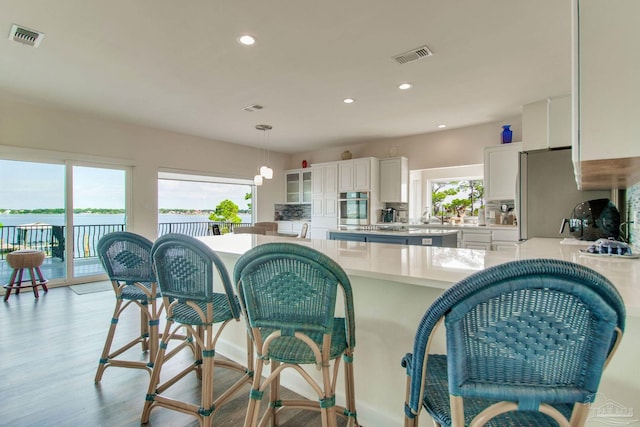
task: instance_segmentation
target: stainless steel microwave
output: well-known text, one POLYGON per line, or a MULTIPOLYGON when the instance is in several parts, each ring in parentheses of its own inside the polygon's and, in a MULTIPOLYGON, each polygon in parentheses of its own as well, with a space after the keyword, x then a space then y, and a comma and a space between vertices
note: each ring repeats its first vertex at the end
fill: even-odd
POLYGON ((370 207, 369 192, 344 192, 340 194, 338 203, 339 213, 339 225, 369 225, 371 220, 370 215, 370 207))

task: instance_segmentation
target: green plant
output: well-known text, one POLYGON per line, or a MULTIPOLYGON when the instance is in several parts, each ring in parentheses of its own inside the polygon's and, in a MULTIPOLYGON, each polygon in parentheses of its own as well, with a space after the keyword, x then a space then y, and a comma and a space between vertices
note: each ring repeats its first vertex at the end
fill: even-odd
POLYGON ((219 203, 216 207, 214 212, 209 215, 210 220, 218 222, 222 222, 241 223, 242 219, 237 215, 239 211, 239 207, 232 200, 226 199, 219 203))

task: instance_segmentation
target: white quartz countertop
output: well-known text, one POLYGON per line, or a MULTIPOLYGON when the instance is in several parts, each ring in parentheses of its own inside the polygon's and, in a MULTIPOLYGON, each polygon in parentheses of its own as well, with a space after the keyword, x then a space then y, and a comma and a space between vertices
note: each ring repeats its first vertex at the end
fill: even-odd
POLYGON ((432 223, 425 224, 423 223, 419 224, 399 223, 378 223, 374 226, 385 227, 398 227, 415 229, 413 228, 432 229, 451 229, 458 230, 462 229, 489 230, 512 230, 517 231, 519 227, 511 225, 500 225, 495 224, 479 225, 474 223, 456 224, 452 224, 444 223, 446 224, 432 223))
POLYGON ((473 273, 491 266, 519 259, 548 258, 570 261, 587 266, 599 272, 609 279, 618 289, 625 301, 629 315, 640 317, 640 259, 598 258, 584 255, 579 251, 587 246, 561 244, 562 239, 532 239, 518 245, 511 251, 491 251, 467 249, 368 243, 331 240, 316 240, 245 234, 209 236, 198 238, 217 252, 238 256, 255 246, 270 242, 290 242, 310 246, 326 254, 340 264, 349 275, 354 275, 435 288, 445 289, 473 273))
POLYGON ((437 229, 432 229, 416 228, 410 227, 411 228, 397 230, 395 229, 362 230, 358 229, 339 229, 329 230, 330 232, 358 234, 377 235, 400 236, 422 236, 426 237, 431 236, 438 236, 456 234, 457 230, 437 229))

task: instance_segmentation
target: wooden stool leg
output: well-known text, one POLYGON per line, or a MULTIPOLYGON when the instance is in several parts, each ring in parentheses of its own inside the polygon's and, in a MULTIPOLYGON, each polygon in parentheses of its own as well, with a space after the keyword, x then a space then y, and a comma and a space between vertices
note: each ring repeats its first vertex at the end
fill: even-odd
POLYGON ((17 272, 18 274, 18 269, 14 269, 10 278, 8 285, 5 286, 6 290, 5 297, 4 295, 4 299, 5 303, 8 300, 11 293, 12 288, 16 278, 17 272))
POLYGON ((18 279, 16 283, 17 285, 16 290, 16 294, 19 294, 20 292, 20 287, 22 282, 24 269, 22 268, 20 268, 18 274, 18 279))
POLYGON ((36 282, 34 268, 29 268, 29 272, 31 281, 32 288, 35 298, 39 298, 38 286, 36 282))
POLYGON ((41 267, 35 267, 40 283, 45 292, 48 292, 48 289, 46 285, 47 281, 48 280, 45 280, 40 268, 41 267))

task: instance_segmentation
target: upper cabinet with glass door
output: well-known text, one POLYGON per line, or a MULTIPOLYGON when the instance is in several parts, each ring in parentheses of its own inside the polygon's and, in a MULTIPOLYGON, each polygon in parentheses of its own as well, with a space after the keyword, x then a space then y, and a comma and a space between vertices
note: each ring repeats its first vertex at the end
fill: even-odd
POLYGON ((312 173, 310 169, 297 169, 285 171, 285 203, 311 203, 312 187, 312 173))

